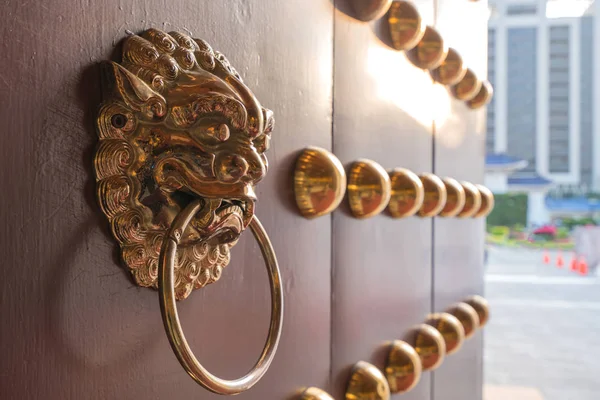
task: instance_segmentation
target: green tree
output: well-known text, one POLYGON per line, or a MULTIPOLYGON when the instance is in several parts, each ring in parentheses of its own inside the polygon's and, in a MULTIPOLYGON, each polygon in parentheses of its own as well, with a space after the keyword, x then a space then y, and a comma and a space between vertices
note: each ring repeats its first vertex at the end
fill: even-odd
POLYGON ((517 225, 525 226, 527 222, 527 194, 497 194, 495 197, 495 206, 493 210, 487 218, 487 224, 493 226, 507 226, 511 227, 517 225))

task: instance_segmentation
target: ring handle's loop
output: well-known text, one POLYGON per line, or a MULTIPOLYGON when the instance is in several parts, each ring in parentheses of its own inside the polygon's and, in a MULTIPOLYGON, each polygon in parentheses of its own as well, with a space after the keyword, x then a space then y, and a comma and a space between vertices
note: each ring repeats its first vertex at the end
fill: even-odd
POLYGON ((186 371, 195 381, 208 390, 218 394, 229 395, 237 394, 248 390, 258 382, 268 369, 275 355, 281 333, 283 318, 283 296, 279 268, 272 245, 263 227, 257 218, 253 217, 249 225, 251 230, 259 244, 266 264, 270 283, 272 313, 269 332, 262 354, 252 369, 243 377, 233 380, 224 380, 213 375, 200 364, 194 355, 187 342, 183 333, 176 306, 174 283, 174 270, 177 248, 184 232, 192 218, 201 208, 200 200, 195 200, 182 211, 175 219, 164 242, 159 260, 158 275, 158 283, 161 312, 165 329, 172 348, 181 364, 186 371))

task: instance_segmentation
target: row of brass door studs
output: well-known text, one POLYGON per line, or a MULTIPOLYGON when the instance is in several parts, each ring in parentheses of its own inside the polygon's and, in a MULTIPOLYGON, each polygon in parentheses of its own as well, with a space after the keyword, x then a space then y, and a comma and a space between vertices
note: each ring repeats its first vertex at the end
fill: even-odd
POLYGON ((454 49, 449 47, 439 32, 426 24, 413 3, 403 0, 393 2, 390 7, 388 15, 388 22, 393 46, 396 50, 405 51, 408 59, 418 68, 429 70, 430 74, 434 81, 449 87, 452 94, 456 99, 463 101, 472 109, 480 108, 488 104, 493 95, 493 88, 489 81, 479 79, 473 70, 466 66, 460 54, 454 49))
POLYGON ((387 214, 394 218, 401 218, 417 215, 424 217, 449 217, 472 218, 485 217, 492 211, 494 204, 494 196, 487 187, 466 182, 460 182, 452 178, 442 178, 430 173, 417 174, 405 168, 397 168, 387 171, 376 162, 365 159, 356 160, 350 165, 347 177, 344 168, 338 158, 324 148, 308 147, 301 152, 296 164, 294 178, 294 186, 296 202, 300 212, 305 218, 313 218, 328 214, 338 207, 347 193, 350 212, 356 218, 363 219, 375 216, 387 209, 387 214))
MULTIPOLYGON (((449 307, 445 312, 430 314, 424 323, 416 326, 410 330, 403 340, 395 340, 390 343, 386 364, 382 371, 372 364, 360 361, 354 365, 347 387, 344 400, 388 400, 392 394, 410 392, 419 382, 423 371, 431 371, 437 369, 443 362, 446 356, 456 353, 462 347, 464 340, 472 337, 478 329, 483 328, 489 319, 489 309, 487 301, 481 296, 475 295, 449 307)), ((316 387, 311 387, 304 390, 298 400, 333 400, 333 397, 326 392, 316 387)))
POLYGON ((449 87, 450 91, 455 98, 464 102, 470 108, 477 109, 487 105, 493 96, 493 88, 489 81, 479 79, 473 70, 467 67, 459 53, 454 49, 449 47, 440 33, 434 28, 427 25, 413 2, 404 0, 350 0, 357 18, 363 21, 372 21, 387 15, 387 21, 393 48, 399 51, 405 51, 408 59, 416 67, 429 71, 434 81, 449 87))

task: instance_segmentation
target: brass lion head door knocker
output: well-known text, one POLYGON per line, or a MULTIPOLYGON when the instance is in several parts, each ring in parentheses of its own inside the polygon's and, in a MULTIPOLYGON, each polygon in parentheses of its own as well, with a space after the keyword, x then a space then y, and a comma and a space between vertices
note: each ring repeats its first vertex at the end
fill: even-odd
POLYGON ((204 387, 216 393, 233 394, 247 390, 259 380, 269 367, 278 344, 283 316, 283 299, 278 265, 268 237, 254 214, 255 186, 266 174, 268 165, 265 153, 268 148, 274 121, 272 112, 263 107, 224 56, 214 50, 204 41, 176 32, 167 33, 151 28, 140 35, 131 35, 123 42, 122 63, 108 62, 103 65, 104 102, 97 120, 99 143, 95 158, 97 193, 100 205, 120 246, 123 260, 138 285, 159 289, 164 324, 171 344, 179 360, 189 374, 204 387), (263 353, 254 368, 245 377, 232 381, 226 381, 209 374, 195 358, 183 336, 174 300, 183 300, 194 290, 217 281, 230 260, 230 249, 247 227, 251 228, 262 249, 270 279, 273 311, 269 334, 263 353))

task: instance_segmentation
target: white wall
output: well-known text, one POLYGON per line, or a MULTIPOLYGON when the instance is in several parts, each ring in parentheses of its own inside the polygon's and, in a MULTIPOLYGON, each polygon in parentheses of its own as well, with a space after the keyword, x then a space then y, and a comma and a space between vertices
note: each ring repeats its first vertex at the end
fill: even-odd
POLYGON ((507 176, 505 172, 491 172, 487 171, 485 175, 484 182, 485 186, 489 188, 494 194, 501 194, 507 192, 507 176))
POLYGON ((545 202, 546 191, 530 191, 528 194, 528 202, 527 219, 528 225, 540 226, 549 223, 551 219, 550 213, 546 207, 545 202))

